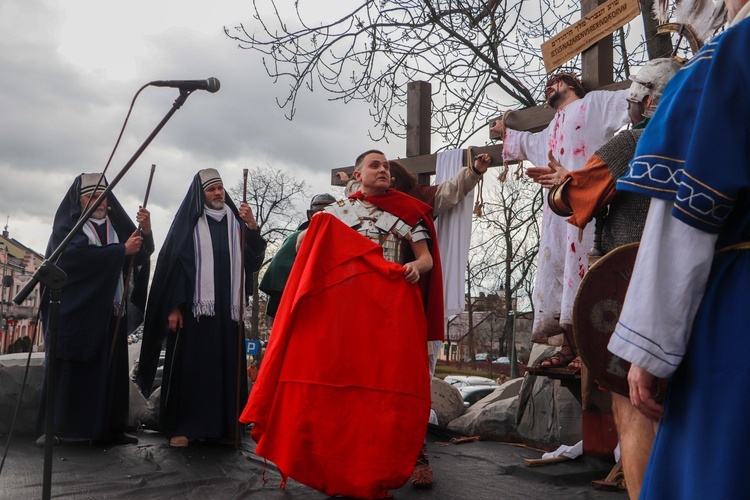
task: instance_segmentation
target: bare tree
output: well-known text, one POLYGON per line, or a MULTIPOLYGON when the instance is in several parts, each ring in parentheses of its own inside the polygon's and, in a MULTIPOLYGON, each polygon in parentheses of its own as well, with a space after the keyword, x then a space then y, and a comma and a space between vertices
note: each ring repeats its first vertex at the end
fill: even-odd
POLYGON ((505 307, 504 338, 507 344, 506 352, 511 352, 512 330, 512 315, 517 313, 519 297, 526 297, 531 301, 539 242, 539 215, 543 200, 541 188, 522 175, 520 165, 503 183, 498 183, 487 189, 486 201, 483 208, 484 216, 476 220, 469 260, 467 278, 469 289, 473 288, 502 294, 505 307))
MULTIPOLYGON (((460 148, 501 109, 533 106, 540 102, 545 74, 540 53, 540 44, 580 18, 579 3, 559 0, 538 0, 532 3, 522 0, 364 0, 353 4, 344 2, 337 8, 344 13, 332 19, 322 18, 320 5, 316 1, 284 0, 253 0, 255 23, 224 29, 227 36, 239 43, 240 48, 262 52, 265 69, 273 79, 285 85, 286 95, 276 101, 292 120, 300 90, 321 88, 334 100, 362 100, 369 103, 371 115, 378 129, 370 133, 375 141, 393 136, 403 137, 406 129, 404 115, 407 83, 416 80, 429 81, 433 87, 433 126, 447 147, 460 148)), ((619 44, 614 71, 618 79, 625 78, 622 48, 629 44, 631 59, 638 63, 646 58, 643 40, 626 29, 619 34, 629 42, 619 44)), ((580 57, 567 64, 566 69, 577 69, 580 57)), ((648 32, 645 39, 652 40, 655 33, 648 32)), ((643 17, 651 18, 650 10, 643 17)))
MULTIPOLYGON (((295 201, 308 197, 307 191, 308 187, 304 180, 298 180, 286 173, 269 166, 252 168, 248 174, 247 201, 251 208, 258 224, 263 237, 268 243, 266 258, 261 268, 265 267, 272 257, 272 253, 268 251, 277 248, 286 236, 295 230, 298 224, 305 218, 305 214, 295 208, 295 201)), ((259 295, 259 271, 253 275, 253 297, 250 314, 250 330, 248 334, 249 338, 259 339, 260 306, 259 295)), ((230 191, 233 200, 242 201, 243 187, 241 180, 230 191)))

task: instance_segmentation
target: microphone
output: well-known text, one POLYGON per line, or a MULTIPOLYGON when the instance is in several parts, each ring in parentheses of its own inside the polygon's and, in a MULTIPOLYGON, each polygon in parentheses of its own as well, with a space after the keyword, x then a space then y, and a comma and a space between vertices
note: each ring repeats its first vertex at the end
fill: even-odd
POLYGON ((220 89, 220 83, 218 79, 214 77, 211 77, 205 80, 162 80, 149 82, 149 85, 159 87, 167 87, 178 88, 183 91, 206 90, 209 92, 214 93, 220 89))

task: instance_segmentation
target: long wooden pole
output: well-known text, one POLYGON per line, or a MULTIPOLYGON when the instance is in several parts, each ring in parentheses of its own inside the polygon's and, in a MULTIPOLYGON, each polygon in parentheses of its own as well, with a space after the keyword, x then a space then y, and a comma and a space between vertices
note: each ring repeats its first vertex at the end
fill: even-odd
MULTIPOLYGON (((239 448, 241 441, 240 431, 241 427, 239 420, 240 412, 241 376, 248 376, 242 368, 242 357, 244 354, 244 318, 246 294, 245 293, 245 250, 246 236, 244 220, 240 225, 241 229, 240 238, 241 243, 240 268, 240 294, 241 298, 240 305, 238 327, 238 342, 237 365, 236 404, 236 414, 235 423, 236 427, 235 438, 235 448, 239 448)), ((243 169, 243 203, 247 203, 247 185, 248 169, 243 169)))
MULTIPOLYGON (((135 254, 133 254, 130 259, 127 271, 124 279, 123 288, 123 293, 118 308, 118 312, 109 355, 109 367, 111 367, 116 343, 120 327, 122 315, 124 310, 124 306, 127 300, 129 282, 134 264, 135 254)), ((156 165, 152 163, 144 201, 141 207, 146 208, 155 171, 156 165)), ((141 234, 142 229, 139 223, 138 230, 141 234)))

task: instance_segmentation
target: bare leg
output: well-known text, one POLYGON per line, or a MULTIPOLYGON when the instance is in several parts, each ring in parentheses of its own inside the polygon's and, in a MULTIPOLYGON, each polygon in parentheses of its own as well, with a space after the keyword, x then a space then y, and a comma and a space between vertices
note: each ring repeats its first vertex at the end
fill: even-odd
POLYGON ((628 398, 612 392, 612 409, 618 432, 621 450, 621 461, 629 498, 635 500, 639 497, 646 468, 655 436, 656 423, 643 415, 633 406, 628 398))

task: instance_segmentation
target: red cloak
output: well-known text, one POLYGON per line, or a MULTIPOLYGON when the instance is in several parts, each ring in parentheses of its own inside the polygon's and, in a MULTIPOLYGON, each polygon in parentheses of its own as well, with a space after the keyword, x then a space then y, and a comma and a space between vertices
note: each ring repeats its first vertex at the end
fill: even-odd
POLYGON ((430 235, 429 249, 433 260, 433 266, 430 271, 420 276, 419 286, 421 290, 428 328, 428 340, 444 340, 445 323, 441 259, 437 242, 437 236, 432 215, 432 207, 413 197, 393 189, 388 189, 385 193, 378 195, 371 195, 365 196, 360 190, 349 197, 367 201, 384 210, 400 218, 413 227, 421 220, 427 228, 430 235))
POLYGON ((281 301, 265 358, 240 421, 254 424, 252 435, 257 444, 256 453, 276 464, 284 480, 288 477, 328 494, 365 498, 380 498, 404 484, 410 476, 424 440, 430 407, 430 381, 426 349, 427 329, 419 287, 406 283, 403 277, 403 267, 383 260, 381 247, 358 234, 331 215, 323 213, 314 217, 298 254, 281 301))

